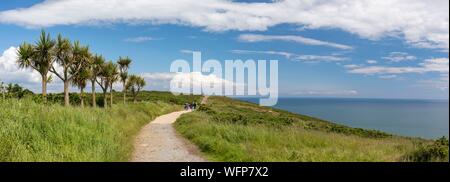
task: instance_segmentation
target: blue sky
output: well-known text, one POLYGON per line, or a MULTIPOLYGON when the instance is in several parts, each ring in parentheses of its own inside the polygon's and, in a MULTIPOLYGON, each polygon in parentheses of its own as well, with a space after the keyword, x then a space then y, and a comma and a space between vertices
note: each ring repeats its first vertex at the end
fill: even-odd
MULTIPOLYGON (((288 1, 284 2, 258 1, 234 1, 208 0, 213 8, 208 7, 184 0, 181 6, 162 1, 149 3, 139 0, 127 2, 126 6, 119 1, 109 1, 112 6, 94 12, 99 5, 70 0, 55 2, 2 0, 0 6, 0 80, 7 82, 19 82, 36 91, 40 89, 38 81, 32 76, 15 70, 6 62, 14 56, 9 53, 23 42, 35 42, 42 27, 54 36, 60 33, 65 36, 89 45, 92 51, 104 55, 107 59, 115 60, 120 56, 128 56, 134 60, 131 72, 137 74, 156 74, 147 81, 152 82, 146 89, 165 90, 163 80, 159 80, 157 75, 169 72, 171 62, 176 59, 192 60, 192 55, 184 53, 188 50, 201 51, 203 60, 212 58, 217 60, 238 59, 279 59, 279 91, 281 96, 312 97, 406 98, 427 99, 448 99, 448 1, 433 0, 431 5, 415 6, 408 7, 408 3, 422 5, 420 1, 400 1, 396 4, 385 4, 393 9, 397 7, 401 10, 409 12, 407 8, 422 7, 425 12, 430 11, 430 17, 409 13, 399 14, 392 12, 385 12, 384 8, 365 1, 358 1, 371 11, 367 13, 369 17, 359 19, 337 11, 329 15, 320 13, 325 5, 329 9, 338 6, 339 0, 322 3, 305 4, 288 1), (284 17, 278 17, 269 11, 278 9, 288 12, 305 12, 305 14, 288 14, 284 17), (74 8, 86 9, 86 15, 69 14, 74 8), (140 7, 148 9, 156 4, 162 7, 156 11, 140 11, 140 7), (134 11, 122 14, 116 8, 132 7, 134 11), (431 22, 415 24, 418 16, 424 20, 435 20, 431 22), (189 8, 195 9, 179 14, 173 12, 178 8, 183 11, 189 8), (282 9, 286 3, 293 9, 282 9), (269 7, 260 12, 258 6, 269 7), (387 17, 371 18, 383 14, 387 17), (395 19, 402 15, 401 22, 395 19), (251 10, 256 12, 240 12, 251 10)), ((352 7, 351 3, 345 7, 352 7)), ((58 87, 54 86, 56 92, 58 87)))

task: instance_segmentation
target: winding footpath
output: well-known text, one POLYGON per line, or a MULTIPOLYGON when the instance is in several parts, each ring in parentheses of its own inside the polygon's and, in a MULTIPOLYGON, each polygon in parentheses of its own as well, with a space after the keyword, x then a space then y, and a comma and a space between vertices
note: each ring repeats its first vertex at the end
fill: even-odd
MULTIPOLYGON (((179 135, 173 126, 173 124, 181 115, 192 111, 179 111, 157 117, 156 119, 145 126, 140 132, 136 138, 134 144, 135 148, 132 157, 131 162, 204 162, 207 160, 199 155, 200 153, 197 147, 179 135)), ((202 104, 207 103, 207 97, 203 97, 202 104)))

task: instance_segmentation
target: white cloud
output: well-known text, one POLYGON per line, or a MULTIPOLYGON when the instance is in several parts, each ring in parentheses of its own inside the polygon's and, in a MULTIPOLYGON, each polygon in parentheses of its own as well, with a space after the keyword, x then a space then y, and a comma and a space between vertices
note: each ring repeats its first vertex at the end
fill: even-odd
POLYGON ((140 75, 144 78, 149 80, 153 80, 170 81, 175 75, 175 73, 165 72, 158 72, 154 73, 141 73, 140 75))
POLYGON ((41 79, 40 75, 35 71, 30 69, 21 69, 19 68, 17 63, 16 62, 18 57, 17 54, 17 48, 15 47, 11 47, 6 50, 3 53, 0 57, 0 80, 6 83, 13 83, 32 84, 36 84, 40 83, 41 79))
POLYGON ((282 56, 293 61, 297 61, 309 63, 328 62, 340 62, 348 60, 348 58, 338 56, 328 55, 302 55, 294 53, 287 52, 281 51, 268 51, 248 50, 232 50, 229 52, 236 54, 258 54, 277 55, 282 56))
POLYGON ((191 50, 183 49, 179 51, 181 52, 179 53, 188 54, 192 54, 196 51, 191 50))
POLYGON ((428 59, 419 64, 419 66, 398 67, 382 66, 361 66, 353 68, 351 68, 347 71, 350 73, 361 74, 395 74, 418 73, 424 73, 431 72, 444 73, 448 73, 449 71, 449 59, 447 58, 437 58, 435 59, 428 59))
POLYGON ((199 72, 182 73, 160 72, 154 73, 144 73, 140 74, 149 84, 147 89, 168 91, 170 88, 170 84, 171 80, 176 80, 183 83, 191 83, 192 88, 202 88, 202 84, 222 84, 223 87, 235 87, 244 88, 246 84, 244 83, 238 83, 218 77, 212 74, 206 75, 199 72))
POLYGON ((345 66, 349 73, 357 74, 372 75, 380 75, 379 78, 384 79, 398 79, 398 76, 395 74, 417 74, 432 73, 436 73, 440 74, 440 78, 429 80, 419 80, 417 85, 430 88, 438 88, 442 90, 448 90, 449 81, 448 77, 449 71, 449 58, 435 58, 425 60, 417 66, 400 67, 380 66, 345 66))
POLYGON ((420 63, 420 66, 422 66, 424 72, 437 72, 447 74, 449 73, 449 59, 447 58, 436 58, 434 59, 428 59, 426 60, 422 63, 420 63))
POLYGON ((382 75, 380 76, 379 77, 379 78, 384 79, 390 80, 388 79, 393 79, 397 78, 397 75, 382 75))
POLYGON ((354 64, 347 64, 349 65, 344 65, 344 67, 348 69, 353 69, 358 68, 361 66, 354 64))
POLYGON ((160 40, 160 38, 157 38, 145 36, 142 36, 138 37, 133 37, 124 39, 125 42, 140 43, 156 40, 160 40))
MULTIPOLYGON (((22 69, 18 67, 17 60, 18 59, 17 52, 18 48, 14 47, 9 47, 11 48, 6 49, 0 57, 0 81, 6 83, 16 83, 34 92, 39 93, 41 92, 41 78, 40 74, 36 71, 32 69, 28 68, 24 68, 22 69)), ((63 92, 63 84, 61 80, 57 77, 51 73, 53 80, 47 86, 47 93, 63 92)), ((58 72, 62 72, 62 67, 58 66, 55 62, 55 68, 58 72)), ((76 91, 79 89, 72 87, 71 90, 76 91)))
POLYGON ((295 56, 294 60, 298 60, 299 61, 312 63, 323 62, 340 62, 348 60, 348 58, 341 57, 335 56, 330 56, 312 55, 300 55, 296 57, 295 56))
POLYGON ((277 55, 282 56, 288 59, 297 54, 290 53, 288 52, 278 51, 262 51, 246 50, 232 50, 229 52, 236 54, 260 54, 277 55))
POLYGON ((379 63, 375 60, 367 60, 367 63, 370 64, 376 64, 379 63))
POLYGON ((64 25, 110 23, 148 23, 159 24, 166 23, 202 27, 208 31, 225 31, 229 30, 248 31, 264 31, 271 27, 282 24, 293 24, 307 29, 330 28, 337 28, 357 35, 361 37, 375 40, 386 36, 402 37, 410 44, 418 47, 442 49, 448 51, 449 47, 449 0, 388 0, 384 1, 362 0, 355 1, 341 0, 278 0, 268 3, 247 3, 224 0, 176 0, 172 1, 162 0, 131 0, 127 1, 119 0, 47 0, 27 8, 8 10, 0 12, 0 22, 21 25, 29 27, 45 27, 59 25, 64 25))
POLYGON ((414 56, 404 52, 391 52, 388 56, 384 57, 381 58, 390 62, 394 62, 411 61, 418 59, 414 56))
POLYGON ((347 50, 353 49, 351 46, 340 44, 313 39, 300 36, 284 35, 271 35, 251 34, 241 34, 238 39, 241 41, 248 42, 252 42, 273 41, 280 41, 295 42, 305 44, 307 45, 324 46, 347 50))

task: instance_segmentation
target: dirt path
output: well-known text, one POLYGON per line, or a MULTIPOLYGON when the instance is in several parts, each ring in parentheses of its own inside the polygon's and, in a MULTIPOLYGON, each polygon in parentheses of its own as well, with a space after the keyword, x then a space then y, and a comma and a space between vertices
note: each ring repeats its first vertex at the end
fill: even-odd
POLYGON ((204 162, 206 160, 200 156, 197 147, 179 135, 172 125, 178 117, 190 111, 179 111, 164 115, 157 118, 142 129, 136 139, 134 144, 135 148, 131 162, 204 162))
POLYGON ((208 98, 210 96, 204 96, 201 102, 201 104, 207 104, 208 98))

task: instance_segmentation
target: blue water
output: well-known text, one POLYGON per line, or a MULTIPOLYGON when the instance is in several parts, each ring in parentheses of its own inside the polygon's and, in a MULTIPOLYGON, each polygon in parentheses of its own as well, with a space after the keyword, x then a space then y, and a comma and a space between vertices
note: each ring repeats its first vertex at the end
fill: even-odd
MULTIPOLYGON (((446 100, 414 100, 380 99, 352 99, 330 98, 280 98, 275 108, 286 110, 291 112, 315 117, 352 127, 380 130, 389 133, 401 135, 405 136, 418 137, 433 139, 444 136, 449 137, 449 102, 446 100)), ((239 98, 239 99, 252 102, 257 103, 259 99, 251 98, 239 98)))

